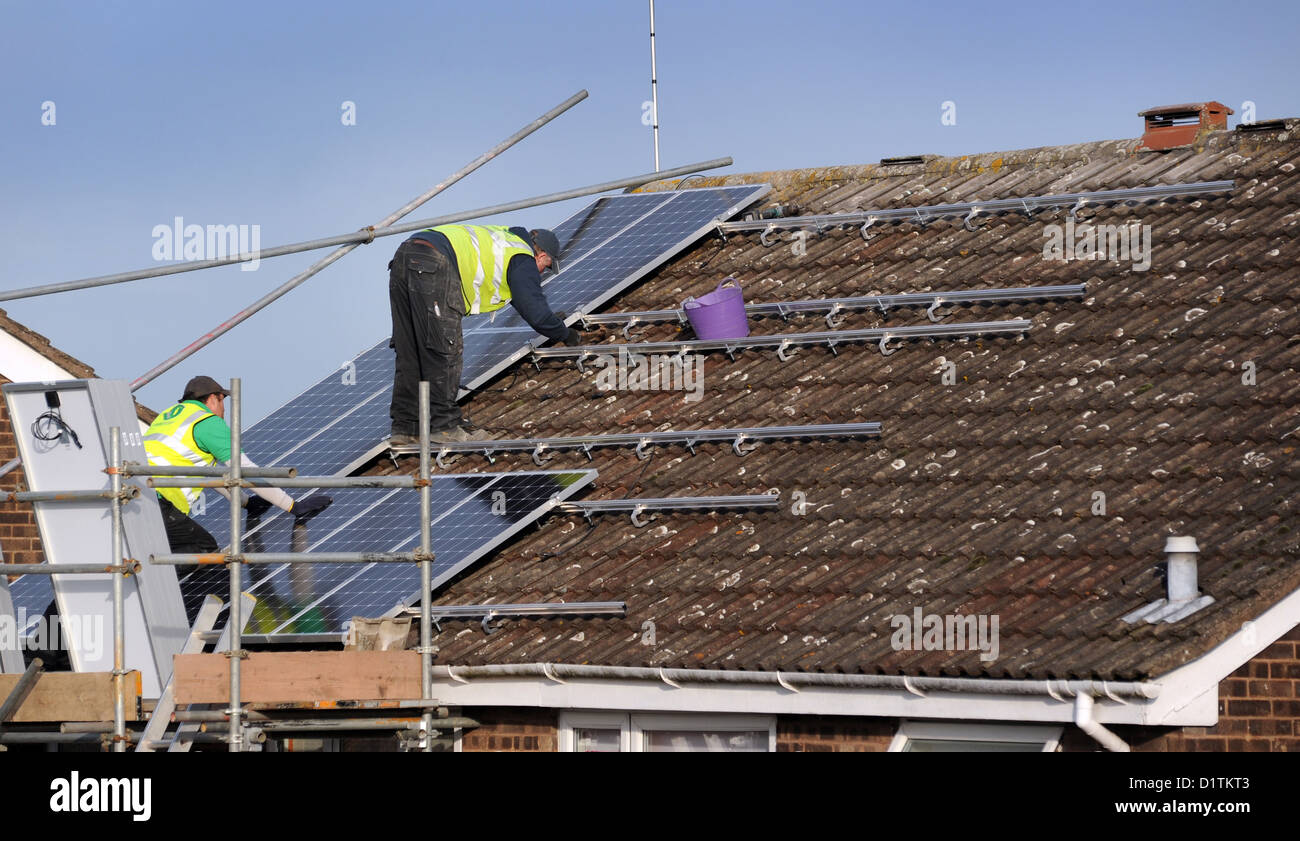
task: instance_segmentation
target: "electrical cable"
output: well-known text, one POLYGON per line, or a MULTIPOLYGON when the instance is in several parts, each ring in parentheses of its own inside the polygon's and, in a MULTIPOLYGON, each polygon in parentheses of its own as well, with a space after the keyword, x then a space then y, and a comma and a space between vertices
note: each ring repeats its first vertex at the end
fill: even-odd
POLYGON ((32 434, 39 441, 56 441, 62 439, 66 434, 79 450, 83 448, 75 431, 62 419, 60 409, 56 406, 37 417, 31 427, 32 434))

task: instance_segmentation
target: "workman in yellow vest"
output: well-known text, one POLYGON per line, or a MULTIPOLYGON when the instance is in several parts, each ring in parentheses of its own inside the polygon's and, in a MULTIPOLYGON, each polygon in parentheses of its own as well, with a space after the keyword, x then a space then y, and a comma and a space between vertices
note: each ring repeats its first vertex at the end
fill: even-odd
POLYGON ((466 421, 457 405, 463 354, 461 323, 463 316, 492 312, 510 304, 534 330, 550 339, 573 345, 581 343, 581 334, 565 325, 563 314, 553 313, 541 290, 542 274, 549 269, 559 270, 560 242, 551 230, 479 225, 443 225, 416 233, 399 247, 390 265, 389 291, 393 325, 390 345, 396 350, 396 366, 391 407, 390 446, 408 446, 418 442, 418 385, 423 380, 430 382, 430 428, 435 442, 479 440, 490 436, 466 421))
MULTIPOLYGON (((196 376, 188 382, 180 402, 168 408, 157 416, 145 434, 144 444, 151 466, 209 466, 229 463, 232 455, 230 430, 224 419, 225 399, 230 393, 208 376, 196 376)), ((188 515, 201 492, 198 488, 166 488, 156 490, 169 544, 173 553, 214 553, 219 546, 210 533, 188 515)), ((333 499, 323 494, 312 494, 296 501, 279 488, 257 488, 252 491, 257 495, 247 505, 250 518, 259 517, 273 505, 294 515, 296 523, 304 523, 329 506, 333 499)), ((257 467, 246 455, 240 454, 243 466, 257 467)), ((236 490, 233 498, 243 503, 243 492, 236 490)), ((220 493, 231 496, 225 489, 217 489, 220 493)))

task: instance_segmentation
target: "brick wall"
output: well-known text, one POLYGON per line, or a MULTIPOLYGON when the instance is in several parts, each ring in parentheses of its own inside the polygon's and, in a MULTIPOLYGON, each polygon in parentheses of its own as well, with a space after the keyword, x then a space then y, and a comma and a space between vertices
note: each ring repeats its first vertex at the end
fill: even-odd
POLYGON ((882 752, 887 750, 898 729, 898 722, 894 719, 880 719, 842 718, 818 716, 780 716, 777 721, 777 752, 882 752))
MULTIPOLYGON (((31 504, 27 503, 3 502, 0 506, 0 543, 6 563, 38 563, 44 560, 31 504)), ((4 401, 0 398, 0 466, 17 457, 17 446, 4 401)), ((21 468, 0 478, 0 492, 16 491, 24 480, 21 468)), ((10 382, 0 376, 0 384, 10 382)))
POLYGON ((464 734, 462 740, 462 751, 467 752, 556 752, 558 748, 558 714, 556 710, 520 708, 464 708, 462 714, 480 722, 481 726, 464 734))

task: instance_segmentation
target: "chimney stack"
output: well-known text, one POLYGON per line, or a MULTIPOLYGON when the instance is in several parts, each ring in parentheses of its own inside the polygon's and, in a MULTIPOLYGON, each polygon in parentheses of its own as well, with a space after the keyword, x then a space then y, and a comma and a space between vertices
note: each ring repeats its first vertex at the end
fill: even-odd
POLYGON ((1145 130, 1136 151, 1161 151, 1193 144, 1203 133, 1216 130, 1227 130, 1227 115, 1235 113, 1232 109, 1217 101, 1155 107, 1141 112, 1137 115, 1145 118, 1145 130))

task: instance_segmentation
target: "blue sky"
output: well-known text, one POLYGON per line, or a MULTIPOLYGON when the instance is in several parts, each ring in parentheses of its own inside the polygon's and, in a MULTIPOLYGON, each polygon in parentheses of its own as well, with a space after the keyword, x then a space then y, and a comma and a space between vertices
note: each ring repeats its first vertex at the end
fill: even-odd
MULTIPOLYGON (((187 223, 260 225, 262 247, 353 230, 376 221, 580 88, 591 98, 408 217, 418 219, 653 170, 651 132, 641 119, 649 91, 648 5, 640 2, 306 4, 225 2, 221 4, 0 2, 0 288, 23 287, 152 266, 153 228, 181 215, 187 223), (356 103, 356 125, 340 121, 344 101, 356 103), (42 125, 44 102, 54 102, 55 125, 42 125)), ((1142 108, 1216 98, 1238 111, 1250 100, 1259 119, 1300 116, 1300 63, 1295 44, 1300 5, 1291 2, 1050 4, 1026 3, 698 2, 659 0, 656 6, 663 167, 730 155, 736 172, 861 163, 900 154, 962 154, 1138 136, 1142 108), (945 100, 956 105, 956 125, 940 124, 945 100)), ((244 378, 245 422, 250 424, 389 332, 385 266, 400 237, 361 248, 140 392, 141 401, 158 409, 173 401, 192 374, 244 378)), ((227 268, 4 304, 12 315, 107 377, 135 378, 327 252, 265 260, 255 273, 227 268)), ((578 207, 572 202, 490 220, 535 226, 555 223, 578 207)))

